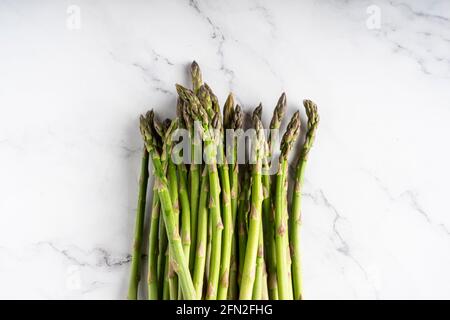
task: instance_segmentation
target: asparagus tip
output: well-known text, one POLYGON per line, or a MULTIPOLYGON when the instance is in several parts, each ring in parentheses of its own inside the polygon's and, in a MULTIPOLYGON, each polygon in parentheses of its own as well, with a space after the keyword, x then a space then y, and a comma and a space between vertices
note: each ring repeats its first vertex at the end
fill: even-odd
POLYGON ((283 136, 280 148, 281 152, 280 154, 280 158, 286 159, 290 150, 292 149, 293 145, 297 138, 300 132, 300 126, 301 124, 300 119, 300 115, 299 111, 296 111, 292 117, 289 123, 285 133, 283 136))
POLYGON ((234 98, 232 93, 230 92, 228 96, 224 105, 223 112, 223 123, 225 128, 227 129, 232 127, 233 126, 234 110, 234 98))
POLYGON ((283 92, 280 97, 279 99, 279 103, 284 104, 285 106, 286 102, 286 96, 285 92, 283 92))
POLYGON ((236 106, 233 119, 233 129, 241 129, 243 126, 243 115, 241 107, 238 105, 236 105, 236 106))
POLYGON ((258 103, 260 104, 254 109, 253 114, 253 118, 256 117, 258 117, 261 121, 262 111, 262 103, 258 103))

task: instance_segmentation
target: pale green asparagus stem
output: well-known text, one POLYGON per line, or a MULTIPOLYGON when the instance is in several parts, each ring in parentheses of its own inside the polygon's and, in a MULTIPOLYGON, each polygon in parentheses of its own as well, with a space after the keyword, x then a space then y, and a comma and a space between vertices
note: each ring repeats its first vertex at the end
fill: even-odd
MULTIPOLYGON (((290 248, 290 242, 289 244, 290 238, 289 227, 288 227, 286 231, 286 237, 288 240, 286 243, 286 249, 285 247, 287 263, 288 277, 289 281, 288 282, 288 291, 290 295, 290 298, 292 301, 293 297, 293 282, 291 269, 292 265, 291 253, 290 248)), ((290 226, 290 222, 288 208, 287 204, 288 200, 287 194, 288 188, 288 172, 286 172, 285 175, 285 184, 283 197, 285 204, 283 207, 285 217, 286 225, 290 226)))
MULTIPOLYGON (((261 222, 258 241, 258 248, 256 262, 256 269, 252 298, 254 300, 261 300, 262 298, 263 277, 264 259, 264 251, 263 247, 264 243, 263 236, 263 224, 264 214, 261 218, 261 222)), ((264 205, 266 201, 269 197, 266 187, 266 183, 268 179, 268 175, 265 171, 261 179, 263 193, 262 208, 262 212, 264 213, 264 205)), ((268 160, 266 156, 268 152, 267 143, 264 143, 263 147, 263 151, 264 157, 262 160, 262 166, 264 169, 268 169, 267 163, 268 160)), ((260 105, 254 110, 253 115, 254 119, 256 117, 261 121, 262 113, 262 104, 258 104, 260 105)))
POLYGON ((229 271, 232 247, 233 229, 233 225, 231 207, 231 196, 229 174, 228 165, 226 162, 219 166, 220 179, 222 187, 222 207, 224 219, 223 218, 224 224, 223 237, 221 255, 220 273, 218 293, 217 299, 224 301, 227 297, 229 281, 229 271))
POLYGON ((249 218, 249 224, 248 237, 244 264, 241 283, 239 300, 250 300, 252 297, 253 288, 255 277, 255 268, 261 224, 262 204, 263 197, 262 192, 261 174, 262 168, 262 163, 264 148, 264 135, 262 123, 258 117, 253 117, 253 120, 256 132, 256 138, 253 144, 256 163, 254 164, 252 169, 251 202, 251 208, 249 218))
MULTIPOLYGON (((162 296, 163 300, 170 300, 170 294, 169 283, 168 274, 169 264, 169 260, 168 255, 169 249, 168 246, 164 254, 165 255, 164 264, 163 277, 164 277, 163 281, 163 285, 162 296)), ((165 219, 161 219, 159 220, 163 220, 165 219)), ((164 223, 163 226, 165 226, 164 223)))
POLYGON ((253 297, 252 295, 253 300, 262 300, 263 292, 264 269, 264 257, 263 236, 263 232, 262 225, 261 225, 259 234, 258 245, 258 249, 256 263, 256 272, 253 290, 253 297))
MULTIPOLYGON (((161 139, 161 162, 164 174, 168 179, 168 187, 172 202, 175 218, 176 227, 179 231, 179 205, 178 180, 176 166, 171 160, 172 142, 171 135, 178 125, 178 121, 172 121, 168 118, 161 124, 151 111, 150 113, 149 122, 153 123, 153 129, 161 139)), ((177 275, 174 269, 174 264, 170 246, 166 257, 167 261, 167 277, 169 292, 170 300, 176 300, 178 296, 178 282, 177 275)))
POLYGON ((191 163, 190 167, 189 176, 190 194, 191 216, 191 245, 190 249, 189 262, 190 266, 190 270, 193 271, 195 263, 195 244, 197 240, 198 219, 199 211, 198 206, 199 208, 200 174, 200 168, 198 164, 191 163))
POLYGON ((283 173, 287 165, 287 160, 280 160, 279 167, 276 178, 275 201, 275 217, 276 239, 276 255, 278 298, 282 300, 286 300, 289 299, 289 295, 288 280, 288 268, 285 249, 287 240, 286 237, 286 232, 287 226, 284 218, 283 205, 283 196, 284 178, 283 173))
MULTIPOLYGON (((212 215, 212 211, 210 207, 210 202, 208 205, 208 219, 207 240, 206 260, 205 271, 205 275, 206 283, 207 283, 209 278, 210 272, 211 258, 212 238, 213 222, 212 215)), ((210 200, 211 195, 209 193, 208 196, 210 200)))
POLYGON ((245 168, 242 186, 242 190, 239 197, 238 213, 237 217, 238 247, 239 258, 238 269, 238 282, 239 288, 241 285, 242 274, 244 268, 245 254, 247 243, 247 222, 246 224, 247 216, 247 206, 249 199, 249 195, 251 194, 249 186, 250 186, 250 176, 248 168, 245 168))
MULTIPOLYGON (((191 136, 191 161, 189 175, 190 194, 191 218, 191 243, 196 245, 198 222, 197 223, 198 211, 199 202, 201 159, 196 159, 196 153, 197 148, 201 148, 201 140, 196 138, 193 122, 186 108, 190 108, 184 101, 183 115, 191 136)), ((191 65, 191 76, 194 95, 198 92, 203 83, 201 71, 198 65, 194 60, 191 65)), ((195 260, 195 245, 191 245, 190 250, 190 270, 193 272, 195 260)))
POLYGON ((195 287, 198 299, 202 299, 203 289, 203 284, 205 276, 205 264, 207 241, 208 217, 208 200, 209 186, 207 172, 207 167, 205 167, 202 174, 199 204, 198 219, 197 241, 196 250, 196 255, 193 276, 194 287, 195 287))
MULTIPOLYGON (((268 293, 271 300, 278 300, 278 291, 276 269, 276 259, 274 219, 274 212, 273 208, 274 202, 271 193, 272 188, 271 183, 271 177, 266 171, 262 178, 264 191, 263 212, 264 244, 265 249, 264 251, 267 264, 266 264, 268 272, 268 293)), ((272 130, 278 130, 284 117, 286 106, 286 95, 283 93, 279 99, 274 111, 270 124, 270 132, 267 144, 267 158, 263 165, 266 170, 268 170, 271 164, 272 150, 274 141, 272 130)))
POLYGON ((182 216, 181 219, 181 234, 183 247, 185 256, 189 265, 189 260, 191 241, 190 237, 191 227, 190 220, 191 216, 189 199, 187 183, 187 171, 186 167, 183 163, 178 165, 179 177, 179 195, 180 199, 182 216))
POLYGON ((239 295, 238 290, 238 285, 237 281, 238 271, 237 261, 238 255, 238 245, 236 237, 236 229, 234 229, 233 237, 232 242, 232 254, 230 260, 230 283, 227 298, 229 300, 237 300, 239 295))
POLYGON ((170 300, 178 300, 178 283, 175 270, 175 262, 173 259, 173 255, 172 250, 169 250, 169 265, 168 274, 169 288, 169 292, 170 300))
MULTIPOLYGON (((179 212, 178 189, 178 180, 177 176, 176 167, 174 163, 169 159, 167 160, 168 170, 168 187, 170 195, 174 216, 175 228, 179 231, 179 212)), ((178 286, 177 275, 174 269, 174 264, 172 255, 172 251, 170 248, 169 253, 169 274, 170 292, 171 300, 175 300, 178 295, 178 286)))
POLYGON ((152 204, 151 219, 149 237, 148 269, 148 300, 159 300, 159 295, 158 286, 159 286, 157 274, 158 262, 158 242, 159 220, 160 206, 159 201, 156 190, 154 190, 153 195, 152 204))
MULTIPOLYGON (((219 148, 221 155, 222 161, 219 165, 219 173, 222 190, 222 206, 224 227, 223 234, 222 248, 221 255, 220 274, 218 291, 217 300, 227 300, 229 281, 229 276, 232 250, 233 228, 234 224, 231 203, 231 189, 229 168, 223 147, 219 148)), ((234 107, 233 96, 230 94, 225 105, 224 112, 228 118, 227 121, 231 121, 232 112, 234 107)), ((223 128, 219 128, 222 130, 221 137, 223 142, 223 128)), ((230 126, 229 122, 226 126, 230 126)))
POLYGON ((130 278, 128 294, 128 299, 133 300, 137 300, 138 290, 138 286, 140 279, 140 272, 141 252, 143 228, 144 224, 145 210, 146 199, 148 179, 148 171, 149 155, 148 151, 144 147, 141 163, 141 169, 139 185, 138 205, 137 207, 135 225, 134 238, 132 254, 130 278))
POLYGON ((268 285, 268 277, 266 265, 264 261, 263 262, 264 266, 263 277, 262 296, 262 300, 269 300, 268 285))
POLYGON ((237 138, 238 130, 242 130, 243 122, 243 114, 239 105, 237 105, 233 113, 232 126, 235 135, 233 138, 232 163, 230 164, 231 202, 233 230, 232 245, 232 253, 230 263, 230 281, 228 299, 234 300, 238 299, 238 249, 238 238, 236 225, 238 204, 239 180, 239 165, 237 157, 238 147, 237 148, 238 136, 237 138))
MULTIPOLYGON (((157 242, 158 248, 156 249, 158 253, 157 260, 156 270, 157 270, 158 291, 158 296, 164 299, 166 295, 168 299, 168 283, 164 280, 167 278, 168 268, 168 264, 166 264, 166 258, 168 254, 168 249, 167 245, 168 243, 167 236, 164 223, 164 219, 160 218, 162 215, 161 208, 157 194, 157 192, 153 187, 153 197, 154 201, 158 201, 159 212, 157 213, 158 219, 157 242)), ((159 149, 162 149, 163 145, 163 141, 165 137, 165 133, 166 127, 158 121, 157 117, 153 117, 153 128, 159 137, 158 139, 159 149)), ((153 223, 153 219, 152 221, 150 233, 150 237, 149 250, 152 250, 152 240, 154 236, 152 233, 152 228, 156 227, 153 223)), ((166 165, 163 163, 164 174, 166 174, 166 165)), ((149 298, 152 296, 150 287, 149 289, 149 298)), ((152 267, 149 262, 149 268, 152 267)), ((152 212, 152 219, 154 216, 152 212)), ((151 273, 150 269, 148 273, 151 273)))
POLYGON ((177 91, 181 99, 188 103, 190 115, 193 119, 201 122, 203 129, 203 139, 205 142, 205 151, 206 161, 208 168, 210 199, 210 208, 213 221, 212 220, 213 228, 212 233, 211 254, 207 288, 206 295, 206 299, 211 300, 216 299, 219 279, 221 252, 223 225, 221 216, 220 195, 220 185, 216 159, 217 151, 217 138, 214 130, 220 129, 219 124, 220 113, 214 112, 214 117, 210 119, 206 110, 212 109, 210 95, 207 93, 201 103, 191 90, 185 88, 176 84, 177 91))
POLYGON ((291 239, 292 265, 293 286, 294 292, 294 299, 301 300, 303 296, 302 292, 301 269, 301 257, 300 238, 301 216, 301 196, 304 174, 309 152, 312 147, 315 137, 319 121, 319 117, 316 104, 309 100, 304 100, 304 105, 308 119, 308 124, 306 136, 304 144, 299 156, 296 170, 294 192, 292 201, 291 224, 291 233, 290 231, 291 239))
MULTIPOLYGON (((191 232, 191 217, 189 200, 188 189, 187 175, 188 175, 186 167, 184 163, 180 163, 182 164, 177 165, 179 174, 179 196, 181 207, 181 235, 184 253, 186 259, 189 266, 189 261, 191 242, 190 234, 191 232)), ((179 289, 178 296, 178 300, 182 300, 182 293, 179 289)))
POLYGON ((208 165, 208 169, 210 188, 210 202, 211 200, 210 208, 212 216, 212 236, 210 266, 206 297, 207 300, 215 300, 217 297, 217 290, 219 279, 221 252, 222 235, 223 231, 223 225, 221 217, 220 202, 220 184, 217 171, 217 166, 213 164, 208 165))
POLYGON ((288 266, 287 249, 288 245, 287 228, 287 223, 285 211, 285 206, 286 200, 285 196, 287 193, 285 189, 287 186, 286 181, 287 177, 288 159, 288 154, 299 134, 300 130, 300 121, 299 112, 297 111, 293 116, 288 125, 286 132, 283 137, 280 147, 281 151, 279 159, 279 169, 277 173, 276 183, 275 204, 275 217, 276 239, 276 252, 277 274, 277 281, 279 292, 278 297, 282 300, 292 299, 291 282, 289 275, 290 271, 288 266))
MULTIPOLYGON (((160 218, 159 220, 158 233, 158 252, 157 269, 159 296, 164 296, 164 288, 168 288, 165 284, 165 278, 167 277, 166 266, 166 261, 167 243, 168 241, 164 223, 164 219, 160 218)), ((156 195, 157 191, 154 191, 154 195, 156 195)), ((160 217, 161 215, 161 208, 159 205, 160 209, 160 217)))
MULTIPOLYGON (((222 235, 224 227, 222 223, 220 201, 220 187, 219 176, 217 170, 217 166, 215 162, 215 155, 213 151, 208 157, 210 164, 208 164, 208 170, 210 189, 210 208, 212 216, 212 222, 213 228, 211 250, 210 270, 207 287, 206 299, 211 300, 215 300, 217 297, 217 291, 219 279, 221 252, 222 235)), ((210 141, 205 144, 210 150, 214 150, 216 147, 212 147, 210 141)))
POLYGON ((155 140, 154 133, 149 125, 150 119, 154 116, 151 111, 146 118, 141 117, 141 130, 147 150, 151 156, 156 180, 155 188, 156 188, 162 209, 172 257, 171 265, 173 269, 178 275, 183 293, 183 297, 188 300, 192 300, 196 299, 196 293, 183 250, 181 239, 176 223, 171 197, 169 192, 168 185, 161 162, 161 158, 155 146, 155 140))

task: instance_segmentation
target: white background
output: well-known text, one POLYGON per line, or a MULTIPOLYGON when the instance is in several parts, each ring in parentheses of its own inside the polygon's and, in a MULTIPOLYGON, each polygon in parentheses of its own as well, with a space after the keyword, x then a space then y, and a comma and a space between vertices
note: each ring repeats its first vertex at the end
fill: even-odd
POLYGON ((262 101, 266 124, 281 92, 287 92, 289 114, 300 108, 304 119, 301 101, 308 97, 319 105, 321 124, 306 173, 303 210, 304 295, 306 299, 409 299, 450 298, 450 275, 449 148, 446 140, 450 133, 450 3, 446 1, 226 1, 69 1, 0 1, 0 298, 77 299, 124 299, 126 295, 142 142, 138 131, 138 115, 154 107, 162 118, 175 115, 175 82, 188 85, 188 66, 194 58, 202 68, 205 80, 214 88, 222 104, 230 90, 247 112, 262 101))

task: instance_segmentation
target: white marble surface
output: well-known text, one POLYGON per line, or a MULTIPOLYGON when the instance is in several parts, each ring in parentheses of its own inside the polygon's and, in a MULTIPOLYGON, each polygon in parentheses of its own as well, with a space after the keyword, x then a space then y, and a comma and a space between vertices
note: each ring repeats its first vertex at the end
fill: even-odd
POLYGON ((230 89, 247 111, 261 101, 266 109, 266 121, 280 93, 286 91, 290 113, 300 106, 301 99, 310 98, 318 103, 322 120, 307 172, 304 207, 303 250, 305 299, 409 299, 450 298, 450 213, 448 191, 450 154, 446 140, 450 133, 450 1, 226 1, 22 1, 0 0, 0 298, 77 299, 123 299, 126 295, 130 250, 136 203, 141 143, 137 123, 138 115, 152 106, 165 115, 174 115, 174 82, 188 83, 187 67, 193 58, 199 62, 206 78, 223 102, 230 89))

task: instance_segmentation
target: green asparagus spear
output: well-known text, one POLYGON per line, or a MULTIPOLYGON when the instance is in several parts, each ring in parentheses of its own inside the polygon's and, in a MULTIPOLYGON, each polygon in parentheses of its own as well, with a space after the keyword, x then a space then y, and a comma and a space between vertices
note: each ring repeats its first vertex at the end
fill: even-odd
MULTIPOLYGON (((181 234, 183 247, 185 256, 189 265, 189 261, 191 242, 191 208, 189 199, 188 188, 188 172, 185 164, 180 162, 177 166, 177 171, 179 179, 179 198, 181 206, 181 234)), ((177 104, 178 113, 177 113, 179 128, 186 129, 186 125, 183 117, 181 108, 182 102, 180 98, 177 104)))
POLYGON ((251 208, 249 218, 249 224, 248 237, 244 264, 241 282, 240 294, 239 299, 244 300, 248 300, 252 298, 253 287, 255 278, 255 268, 258 246, 261 224, 261 214, 263 197, 262 192, 261 174, 262 168, 262 162, 264 155, 264 145, 265 141, 262 123, 258 117, 254 115, 253 120, 256 133, 256 137, 253 141, 252 146, 256 160, 252 168, 251 203, 251 208))
MULTIPOLYGON (((231 201, 233 233, 232 240, 232 253, 230 261, 230 281, 228 299, 234 300, 238 299, 238 265, 237 267, 238 259, 238 238, 236 226, 238 196, 239 188, 239 165, 237 157, 238 148, 237 147, 237 137, 234 136, 233 140, 232 161, 230 165, 231 201)), ((240 129, 241 131, 243 124, 243 112, 238 104, 233 113, 232 126, 235 136, 240 129)))
MULTIPOLYGON (((264 261, 263 238, 263 215, 260 222, 261 223, 260 228, 258 242, 258 248, 256 262, 255 280, 254 281, 252 299, 255 300, 261 300, 262 296, 263 266, 264 261)), ((253 113, 253 118, 258 118, 261 122, 262 112, 262 104, 260 103, 255 109, 253 113)), ((267 151, 267 144, 264 140, 263 146, 263 150, 262 167, 264 168, 267 161, 266 157, 267 151)), ((264 178, 268 175, 262 175, 261 180, 263 191, 262 205, 264 204, 264 200, 267 196, 267 193, 264 187, 264 178)))
POLYGON ((151 219, 149 237, 149 243, 148 266, 148 300, 156 300, 159 298, 157 270, 158 264, 158 237, 160 205, 156 190, 154 188, 152 203, 151 219))
POLYGON ((286 216, 284 208, 287 199, 283 196, 287 195, 285 189, 287 185, 285 182, 287 178, 288 156, 289 152, 298 136, 300 131, 300 121, 299 112, 297 111, 293 116, 289 123, 286 131, 282 139, 281 146, 280 145, 281 152, 279 158, 279 167, 276 180, 275 205, 275 217, 276 239, 276 253, 277 275, 277 283, 279 292, 278 297, 282 300, 287 300, 292 299, 292 293, 289 289, 291 280, 288 276, 288 261, 286 251, 288 245, 286 216))
POLYGON ((216 299, 219 279, 221 253, 222 235, 224 227, 222 222, 220 200, 220 187, 219 176, 217 168, 217 136, 214 131, 220 130, 219 121, 220 114, 214 112, 214 116, 211 120, 208 115, 207 110, 212 109, 211 95, 205 93, 205 99, 202 99, 202 104, 191 90, 185 88, 180 85, 176 85, 177 91, 181 99, 188 103, 190 115, 195 121, 201 122, 203 130, 203 139, 205 142, 205 151, 206 161, 208 168, 210 199, 210 206, 213 222, 211 250, 211 257, 206 295, 206 299, 211 300, 216 299))
MULTIPOLYGON (((159 295, 162 299, 168 298, 169 291, 168 290, 168 271, 168 260, 166 259, 168 256, 168 241, 164 223, 164 219, 159 218, 158 227, 158 247, 157 268, 157 272, 159 295)), ((160 148, 162 148, 162 141, 165 136, 165 128, 154 116, 153 123, 153 128, 159 136, 160 148)), ((162 215, 162 209, 160 205, 158 196, 157 191, 153 187, 153 195, 158 201, 159 208, 160 212, 158 214, 160 218, 162 215)), ((167 167, 166 169, 164 163, 163 166, 164 173, 166 176, 167 167)), ((150 248, 152 245, 150 243, 150 248)))
POLYGON ((298 160, 296 170, 294 192, 292 201, 291 224, 290 229, 292 258, 293 262, 292 266, 294 299, 298 300, 302 300, 301 264, 300 249, 300 238, 301 216, 301 196, 304 174, 309 152, 312 147, 315 137, 319 121, 319 117, 316 104, 309 100, 304 100, 303 102, 308 119, 306 136, 305 141, 298 160))
POLYGON ((263 230, 262 226, 261 224, 260 229, 258 243, 258 247, 256 263, 256 271, 254 284, 253 288, 253 292, 252 299, 255 300, 262 300, 263 293, 264 269, 264 261, 263 230))
MULTIPOLYGON (((179 124, 176 118, 171 126, 171 120, 166 119, 165 124, 166 128, 163 151, 161 155, 161 161, 167 171, 168 185, 174 215, 175 227, 179 231, 179 203, 178 180, 177 168, 171 158, 172 148, 173 146, 171 137, 173 132, 179 124)), ((178 296, 178 282, 177 275, 171 249, 169 249, 169 269, 168 273, 170 294, 171 300, 176 300, 178 296)))
POLYGON ((144 224, 145 211, 148 177, 148 172, 149 154, 144 146, 144 148, 141 163, 141 169, 139 185, 139 190, 138 203, 136 215, 134 237, 131 266, 131 270, 128 294, 128 299, 133 300, 137 300, 138 286, 140 279, 140 272, 141 252, 143 228, 144 224))
MULTIPOLYGON (((268 293, 271 300, 278 300, 278 293, 276 269, 275 237, 274 222, 273 199, 271 192, 272 189, 270 176, 267 172, 262 176, 263 182, 264 193, 263 210, 264 245, 268 272, 268 293)), ((270 130, 267 146, 267 152, 268 152, 266 160, 263 165, 267 171, 271 164, 272 150, 274 141, 272 130, 278 130, 284 117, 286 109, 286 95, 283 93, 279 99, 274 111, 270 124, 270 130)))
POLYGON ((263 277, 262 294, 262 300, 269 300, 268 285, 268 277, 266 265, 264 260, 263 262, 263 269, 264 267, 263 273, 263 277))
MULTIPOLYGON (((189 175, 191 215, 191 243, 192 243, 190 251, 190 270, 193 272, 195 260, 195 247, 197 235, 198 221, 197 223, 199 200, 201 164, 197 163, 202 161, 200 159, 195 159, 195 152, 201 145, 201 141, 197 141, 196 137, 194 134, 194 129, 193 122, 186 109, 188 106, 184 103, 183 113, 186 124, 192 123, 188 127, 191 137, 191 161, 189 175)), ((191 65, 191 76, 194 94, 196 94, 203 83, 201 71, 197 63, 194 60, 191 65)))
MULTIPOLYGON (((164 252, 165 257, 164 262, 163 278, 164 276, 162 287, 163 285, 162 295, 162 299, 165 300, 170 300, 170 296, 169 279, 168 275, 169 265, 169 256, 168 258, 169 252, 169 247, 167 247, 165 253, 164 252)), ((166 232, 164 229, 164 233, 166 234, 166 238, 167 236, 166 232)), ((164 223, 161 225, 165 227, 164 223)), ((159 220, 163 220, 165 219, 161 219, 159 220)))
POLYGON ((168 187, 168 183, 164 173, 161 161, 161 157, 156 147, 154 133, 149 124, 149 120, 154 116, 152 111, 147 114, 145 118, 141 116, 141 132, 143 136, 147 150, 151 156, 155 175, 156 177, 156 188, 162 209, 170 247, 173 258, 173 269, 177 273, 181 283, 181 287, 183 291, 183 297, 188 300, 192 300, 196 299, 196 293, 189 270, 184 254, 180 236, 176 225, 173 207, 168 187))
POLYGON ((239 261, 238 266, 238 284, 241 288, 241 283, 242 275, 244 267, 245 255, 247 243, 247 221, 248 207, 249 198, 251 193, 250 188, 250 177, 249 168, 245 165, 242 180, 242 190, 239 197, 237 220, 238 244, 238 257, 239 261))
MULTIPOLYGON (((217 298, 217 293, 220 271, 221 249, 223 229, 224 229, 221 216, 220 195, 220 185, 216 162, 216 156, 214 151, 215 147, 211 147, 208 155, 207 156, 210 189, 210 199, 211 203, 210 205, 213 221, 213 225, 212 243, 211 252, 210 272, 209 276, 206 295, 206 299, 213 300, 217 298)), ((214 128, 216 128, 219 119, 216 116, 213 121, 215 122, 214 128)), ((211 146, 211 142, 206 142, 206 147, 211 146)))
POLYGON ((202 174, 201 192, 199 201, 198 222, 196 254, 194 271, 193 280, 197 295, 198 300, 202 298, 203 288, 203 284, 205 276, 205 263, 207 240, 208 216, 208 200, 209 186, 207 176, 207 167, 205 167, 202 174))
MULTIPOLYGON (((222 203, 223 219, 224 225, 222 246, 220 270, 219 287, 217 296, 218 300, 227 300, 229 281, 229 276, 232 250, 233 228, 234 224, 231 203, 231 195, 230 172, 224 150, 223 143, 219 150, 222 160, 218 167, 219 171, 220 180, 222 188, 222 203)), ((232 94, 230 94, 225 104, 224 111, 224 122, 227 121, 227 127, 229 128, 234 109, 234 100, 232 94)), ((221 141, 224 142, 224 137, 223 126, 221 126, 221 141)))

